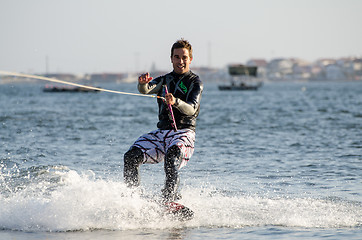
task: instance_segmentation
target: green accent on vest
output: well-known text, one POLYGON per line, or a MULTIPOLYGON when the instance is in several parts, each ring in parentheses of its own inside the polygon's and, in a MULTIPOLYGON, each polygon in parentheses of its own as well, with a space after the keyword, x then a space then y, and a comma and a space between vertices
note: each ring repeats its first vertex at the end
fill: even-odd
POLYGON ((185 94, 187 93, 188 89, 187 88, 182 81, 181 81, 179 85, 179 86, 185 94))

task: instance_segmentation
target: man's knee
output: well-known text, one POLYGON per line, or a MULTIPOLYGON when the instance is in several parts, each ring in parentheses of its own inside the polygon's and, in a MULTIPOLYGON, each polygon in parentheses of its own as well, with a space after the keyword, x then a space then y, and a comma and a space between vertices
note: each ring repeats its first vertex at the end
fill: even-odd
POLYGON ((135 187, 139 186, 140 182, 139 175, 139 166, 143 161, 144 157, 143 156, 143 152, 138 148, 134 147, 127 151, 124 155, 124 180, 128 187, 135 187))
POLYGON ((178 146, 174 145, 167 150, 165 161, 165 167, 166 171, 168 171, 173 172, 178 170, 178 166, 180 165, 181 157, 181 150, 178 146))
POLYGON ((181 149, 176 145, 171 146, 169 149, 168 149, 166 154, 166 158, 180 158, 181 154, 181 149))
POLYGON ((124 163, 126 164, 135 165, 139 165, 143 162, 144 156, 142 150, 136 147, 132 147, 131 149, 127 151, 124 155, 124 163))

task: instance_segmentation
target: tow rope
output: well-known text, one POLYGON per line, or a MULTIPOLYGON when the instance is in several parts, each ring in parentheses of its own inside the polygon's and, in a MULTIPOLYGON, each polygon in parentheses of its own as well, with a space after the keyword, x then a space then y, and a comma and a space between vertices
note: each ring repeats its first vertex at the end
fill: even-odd
POLYGON ((0 69, 0 74, 3 75, 13 76, 27 78, 35 79, 53 82, 65 84, 79 87, 94 90, 100 91, 113 93, 127 95, 138 96, 156 98, 164 99, 164 97, 153 95, 149 95, 133 93, 111 90, 95 87, 84 85, 79 84, 65 81, 53 78, 50 78, 42 76, 32 75, 28 74, 24 74, 13 72, 1 71, 0 69))
MULTIPOLYGON (((174 128, 176 132, 177 130, 177 128, 173 112, 171 104, 167 104, 168 106, 168 108, 170 112, 172 120, 173 121, 172 125, 174 128)), ((164 85, 165 89, 165 93, 168 94, 168 92, 167 85, 164 85)))

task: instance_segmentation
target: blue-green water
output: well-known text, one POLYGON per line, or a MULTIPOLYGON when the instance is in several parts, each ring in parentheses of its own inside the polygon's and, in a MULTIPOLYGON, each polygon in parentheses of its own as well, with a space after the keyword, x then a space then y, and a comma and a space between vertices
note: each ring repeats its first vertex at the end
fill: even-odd
MULTIPOLYGON (((142 185, 141 190, 131 191, 123 185, 123 154, 138 136, 155 128, 157 120, 157 107, 155 99, 106 93, 44 93, 40 84, 12 84, 0 85, 0 239, 117 239, 121 238, 144 239, 277 239, 361 239, 362 230, 362 82, 286 83, 265 84, 259 91, 231 92, 219 91, 216 84, 206 83, 197 128, 195 153, 187 166, 182 170, 181 183, 182 202, 195 211, 195 218, 188 222, 172 221, 163 215, 158 205, 143 198, 143 194, 160 194, 164 178, 163 165, 146 165, 141 167, 142 185)), ((101 87, 128 92, 136 92, 135 84, 108 84, 101 87)))

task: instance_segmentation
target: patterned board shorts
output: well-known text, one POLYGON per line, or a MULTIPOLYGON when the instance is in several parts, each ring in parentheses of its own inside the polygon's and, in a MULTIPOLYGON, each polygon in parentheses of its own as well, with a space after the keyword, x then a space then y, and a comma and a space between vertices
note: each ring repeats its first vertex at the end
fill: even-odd
POLYGON ((194 151, 195 133, 193 130, 185 129, 181 129, 176 132, 173 130, 161 130, 159 129, 146 134, 145 134, 138 138, 134 144, 130 147, 137 147, 143 151, 145 157, 143 163, 150 163, 152 164, 161 162, 164 160, 167 149, 176 144, 181 150, 181 156, 182 160, 180 166, 179 164, 179 169, 186 165, 192 155, 194 151))

